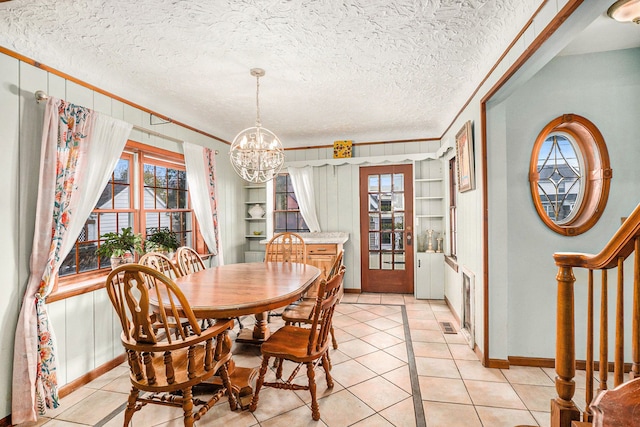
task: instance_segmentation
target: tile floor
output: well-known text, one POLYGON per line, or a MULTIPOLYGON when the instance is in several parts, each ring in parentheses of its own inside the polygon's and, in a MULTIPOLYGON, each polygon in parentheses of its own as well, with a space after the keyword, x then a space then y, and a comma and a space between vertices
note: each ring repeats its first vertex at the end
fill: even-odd
MULTIPOLYGON (((555 394, 553 369, 514 367, 508 370, 488 369, 483 367, 460 334, 442 334, 438 321, 451 321, 457 327, 455 319, 444 302, 419 300, 407 295, 369 294, 346 294, 334 317, 334 325, 340 349, 331 350, 335 387, 328 391, 322 374, 317 375, 321 421, 312 422, 308 392, 294 392, 267 388, 261 391, 258 409, 254 412, 240 411, 231 412, 225 399, 214 407, 196 424, 216 426, 373 426, 432 427, 515 426, 520 425, 545 426, 549 424, 549 401, 555 394)), ((129 388, 127 367, 123 364, 63 399, 61 407, 51 411, 35 425, 51 427, 96 426, 122 426, 123 410, 129 388)), ((133 416, 133 426, 182 426, 181 412, 178 408, 147 406, 133 416)), ((259 347, 235 344, 233 352, 236 363, 241 366, 260 366, 259 347)), ((271 328, 278 328, 281 322, 280 318, 272 318, 271 328)))

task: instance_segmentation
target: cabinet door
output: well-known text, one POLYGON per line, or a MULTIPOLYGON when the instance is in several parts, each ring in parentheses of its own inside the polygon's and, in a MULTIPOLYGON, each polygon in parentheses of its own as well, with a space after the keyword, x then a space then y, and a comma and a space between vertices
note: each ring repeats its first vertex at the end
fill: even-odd
POLYGON ((336 257, 335 255, 309 255, 307 258, 307 264, 313 265, 321 270, 321 274, 320 278, 326 278, 328 273, 333 265, 335 261, 336 257))
POLYGON ((416 277, 415 296, 419 299, 444 299, 444 257, 442 253, 418 253, 416 257, 416 277))

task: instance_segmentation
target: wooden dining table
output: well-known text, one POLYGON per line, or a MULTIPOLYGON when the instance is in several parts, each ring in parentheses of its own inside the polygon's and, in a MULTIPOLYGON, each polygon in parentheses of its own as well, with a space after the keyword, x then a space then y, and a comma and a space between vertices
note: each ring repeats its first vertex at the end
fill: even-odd
MULTIPOLYGON (((222 319, 233 318, 245 315, 256 315, 256 322, 252 330, 247 328, 242 330, 236 341, 258 343, 268 338, 270 333, 267 323, 266 312, 285 306, 299 299, 321 274, 320 269, 311 265, 298 263, 263 262, 233 264, 210 268, 175 279, 175 283, 179 286, 188 301, 195 316, 204 319, 222 319)), ((249 384, 256 368, 237 367, 232 359, 230 369, 232 381, 240 399, 241 407, 247 407, 253 392, 249 384)), ((226 350, 231 351, 232 344, 230 340, 225 344, 226 350)))

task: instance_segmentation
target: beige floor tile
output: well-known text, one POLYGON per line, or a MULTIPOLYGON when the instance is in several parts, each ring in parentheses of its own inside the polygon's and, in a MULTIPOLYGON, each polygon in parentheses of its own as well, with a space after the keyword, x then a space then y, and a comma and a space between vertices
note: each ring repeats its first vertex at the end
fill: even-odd
POLYGON ((416 310, 414 309, 407 309, 406 311, 407 315, 407 318, 411 320, 418 319, 431 320, 435 320, 435 316, 431 310, 421 309, 416 310))
POLYGON ((476 410, 484 426, 499 427, 512 427, 515 425, 522 425, 535 426, 537 423, 533 416, 526 410, 509 409, 478 406, 477 405, 476 410))
POLYGON ((361 294, 358 299, 357 302, 360 304, 380 304, 381 296, 372 294, 361 294))
POLYGON ((334 380, 346 388, 370 379, 376 376, 375 372, 367 368, 354 360, 350 360, 339 364, 334 364, 331 370, 331 374, 334 380))
POLYGON ((550 427, 550 421, 551 423, 550 416, 550 412, 545 412, 531 411, 532 414, 536 420, 540 427, 550 427))
POLYGON ((444 338, 447 343, 454 344, 463 344, 468 345, 467 341, 466 340, 462 334, 458 332, 459 333, 453 334, 443 334, 444 338))
POLYGON ((478 357, 472 349, 466 344, 457 344, 449 343, 449 349, 454 359, 459 360, 467 360, 478 361, 478 357))
POLYGON ((381 350, 381 351, 374 352, 357 358, 355 360, 365 366, 369 369, 380 375, 405 365, 405 362, 381 350))
POLYGON ((405 362, 406 363, 408 363, 408 358, 406 344, 407 343, 403 342, 384 349, 384 351, 401 360, 405 362))
POLYGON ((433 358, 415 357, 417 373, 420 376, 428 376, 450 378, 461 378, 457 367, 455 363, 452 359, 443 359, 433 358))
POLYGON ((379 330, 365 323, 358 323, 342 327, 343 330, 353 336, 359 338, 379 332, 379 330))
POLYGON ((382 377, 388 380, 408 393, 412 393, 411 376, 410 378, 409 367, 406 365, 399 368, 393 370, 382 375, 382 377))
MULTIPOLYGON (((261 427, 279 427, 283 426, 292 427, 316 427, 314 426, 323 427, 327 425, 321 420, 315 422, 312 418, 312 413, 310 407, 303 406, 259 423, 261 427)), ((218 424, 222 426, 226 425, 235 427, 236 424, 228 424, 218 424)), ((321 417, 323 415, 321 411, 321 417)))
POLYGON ((332 322, 333 326, 339 328, 344 328, 344 327, 360 323, 360 321, 350 316, 351 315, 346 315, 335 316, 333 317, 332 322))
POLYGON ((509 383, 501 383, 486 381, 464 380, 468 392, 474 405, 516 409, 526 409, 525 405, 509 383))
POLYGON ((329 426, 348 426, 369 417, 375 413, 372 409, 347 390, 343 390, 325 398, 319 400, 321 419, 329 426))
MULTIPOLYGON (((41 416, 34 422, 28 422, 20 424, 19 427, 39 427, 44 425, 53 421, 50 417, 41 416)), ((50 425, 52 424, 47 424, 50 425)))
POLYGON ((357 293, 349 293, 345 291, 341 303, 357 303, 358 297, 359 299, 359 294, 357 293))
POLYGON ((99 389, 103 388, 107 384, 116 379, 129 373, 129 369, 124 367, 118 366, 90 382, 84 386, 88 388, 99 389))
POLYGON ((423 404, 425 415, 426 423, 428 427, 483 427, 473 406, 468 405, 424 401, 423 404))
POLYGON ((382 317, 368 310, 361 310, 361 311, 350 313, 349 316, 361 322, 365 322, 371 320, 382 317))
POLYGON ((383 331, 379 331, 372 334, 365 336, 361 337, 362 340, 380 349, 382 349, 396 345, 400 343, 404 342, 404 340, 388 333, 383 331))
POLYGON ((452 359, 451 353, 447 344, 441 343, 419 342, 413 342, 413 349, 415 357, 426 357, 435 358, 452 359))
POLYGON ((485 368, 480 361, 456 360, 455 362, 460 372, 462 378, 466 380, 474 380, 500 382, 507 382, 507 380, 499 369, 495 369, 485 368))
POLYGON ((348 333, 342 329, 334 325, 334 335, 338 343, 345 342, 355 339, 356 337, 348 333))
POLYGON ((400 295, 383 295, 381 298, 381 304, 397 305, 401 305, 404 304, 404 298, 400 295))
MULTIPOLYGON (((42 425, 48 427, 75 427, 86 426, 86 424, 80 424, 61 420, 57 419, 53 419, 49 420, 44 424, 33 424, 36 425, 42 425)), ((31 425, 28 426, 31 427, 31 425)), ((122 421, 121 424, 122 426, 122 421)), ((23 426, 22 424, 21 427, 23 426)))
POLYGON ((501 370, 503 374, 511 384, 517 384, 542 385, 552 386, 555 384, 542 369, 538 367, 511 366, 510 368, 501 370))
MULTIPOLYGON (((340 383, 334 380, 334 386, 331 388, 328 387, 326 381, 326 377, 323 369, 318 368, 315 373, 316 387, 316 398, 320 399, 329 395, 343 390, 344 388, 340 383)), ((307 390, 296 390, 295 392, 298 396, 305 404, 309 405, 311 401, 311 393, 307 390)), ((306 374, 306 368, 302 375, 298 376, 293 382, 296 384, 307 386, 308 382, 308 378, 306 374)))
POLYGON ((68 395, 61 399, 60 399, 58 408, 52 409, 47 409, 46 414, 47 418, 55 418, 63 412, 68 410, 74 405, 82 401, 87 398, 97 390, 84 387, 81 388, 68 395))
POLYGON ((440 327, 437 321, 432 319, 408 319, 410 330, 419 329, 428 330, 441 331, 440 327))
POLYGON ((352 425, 351 427, 395 427, 390 422, 378 414, 373 415, 364 419, 352 425))
POLYGON ((413 399, 410 397, 378 413, 387 420, 394 426, 411 427, 415 427, 416 425, 414 404, 413 403, 413 399))
POLYGON ((398 325, 398 326, 385 330, 384 332, 394 336, 403 340, 405 339, 405 329, 404 325, 398 325))
POLYGON ((413 343, 420 342, 445 343, 446 343, 445 337, 443 335, 441 331, 427 330, 414 329, 410 331, 411 339, 413 343))
POLYGON ((379 349, 366 342, 359 339, 349 341, 342 343, 339 347, 340 351, 350 357, 354 358, 377 351, 379 349))
POLYGON ((393 328, 398 326, 402 322, 398 322, 385 317, 379 317, 381 318, 371 320, 366 322, 365 323, 378 329, 383 331, 389 329, 393 328))
POLYGON ((332 364, 338 364, 346 361, 351 359, 352 358, 340 351, 340 345, 338 349, 336 349, 330 348, 329 353, 330 360, 332 364))
POLYGON ((359 399, 377 412, 389 407, 411 396, 410 395, 383 377, 378 376, 364 382, 353 386, 347 389, 359 399))
POLYGON ((400 313, 402 312, 402 308, 399 306, 377 305, 379 306, 373 306, 368 310, 371 312, 383 317, 395 314, 400 313))
POLYGON ((117 393, 99 390, 97 390, 86 398, 62 412, 56 419, 73 422, 89 424, 91 425, 95 424, 104 418, 127 401, 127 396, 121 393, 117 393))
POLYGON ((253 414, 256 419, 261 422, 305 405, 303 401, 293 391, 276 389, 267 387, 260 390, 257 408, 253 414))
POLYGON ((404 322, 404 318, 402 314, 402 313, 399 312, 394 314, 388 315, 385 317, 388 319, 396 322, 399 324, 403 324, 404 322))
POLYGON ((419 382, 422 400, 466 404, 472 405, 471 399, 468 394, 464 382, 460 379, 431 377, 419 376, 419 382))
POLYGON ((119 377, 113 380, 104 386, 101 390, 122 393, 128 395, 132 387, 130 379, 128 372, 127 374, 119 377))
POLYGON ((335 311, 336 313, 345 314, 349 314, 354 312, 361 311, 362 309, 359 305, 355 304, 348 303, 344 303, 344 297, 343 300, 336 308, 335 311))
MULTIPOLYGON (((557 396, 555 386, 543 386, 519 384, 513 384, 514 389, 529 410, 538 411, 550 411, 550 400, 557 396)), ((579 398, 573 399, 578 403, 579 398)))

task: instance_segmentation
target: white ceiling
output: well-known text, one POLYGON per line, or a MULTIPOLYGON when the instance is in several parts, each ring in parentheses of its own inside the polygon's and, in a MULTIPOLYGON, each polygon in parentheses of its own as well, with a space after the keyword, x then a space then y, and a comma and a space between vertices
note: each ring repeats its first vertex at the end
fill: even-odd
POLYGON ((248 71, 255 66, 266 69, 266 76, 259 81, 262 124, 280 137, 285 147, 327 145, 338 139, 352 139, 357 142, 440 137, 492 66, 537 9, 543 0, 166 0, 120 0, 98 1, 14 0, 0 4, 0 45, 169 117, 230 141, 242 129, 255 125, 255 79, 248 71))

